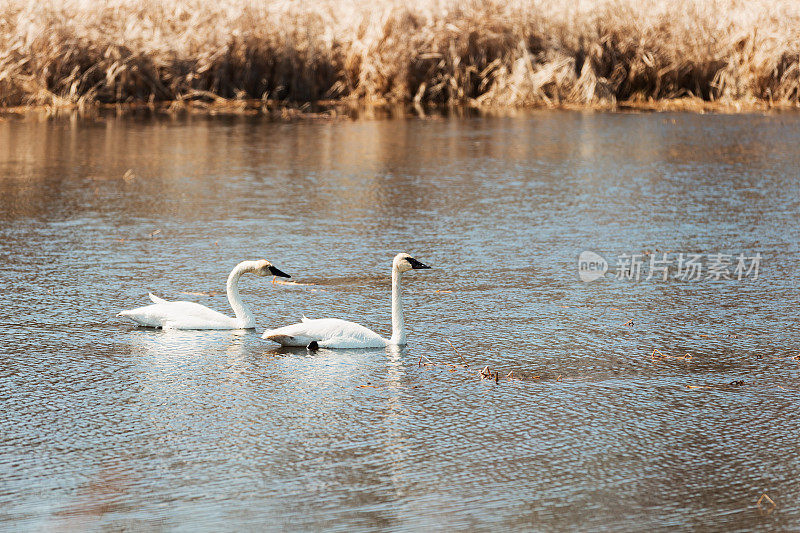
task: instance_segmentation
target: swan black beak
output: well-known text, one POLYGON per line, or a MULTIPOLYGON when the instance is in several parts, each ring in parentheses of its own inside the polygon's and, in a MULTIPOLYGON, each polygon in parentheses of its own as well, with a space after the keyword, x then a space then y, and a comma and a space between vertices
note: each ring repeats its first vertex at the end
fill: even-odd
POLYGON ((277 268, 271 265, 268 267, 271 274, 275 276, 287 278, 291 278, 291 276, 283 272, 277 268))
POLYGON ((414 269, 429 269, 432 268, 420 262, 413 258, 410 257, 406 258, 406 259, 412 267, 414 269))

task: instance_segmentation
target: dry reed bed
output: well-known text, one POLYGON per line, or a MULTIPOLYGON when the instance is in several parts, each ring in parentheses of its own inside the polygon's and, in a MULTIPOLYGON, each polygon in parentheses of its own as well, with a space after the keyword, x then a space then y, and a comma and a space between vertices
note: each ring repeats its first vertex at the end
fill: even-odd
POLYGON ((0 6, 0 106, 41 105, 57 106, 108 103, 213 101, 225 99, 296 103, 329 100, 387 103, 454 104, 488 109, 532 106, 641 104, 647 107, 685 97, 726 104, 798 106, 800 98, 800 3, 793 0, 758 1, 726 0, 509 1, 381 0, 359 6, 348 0, 321 0, 317 2, 222 0, 110 0, 106 2, 10 0, 0 6))

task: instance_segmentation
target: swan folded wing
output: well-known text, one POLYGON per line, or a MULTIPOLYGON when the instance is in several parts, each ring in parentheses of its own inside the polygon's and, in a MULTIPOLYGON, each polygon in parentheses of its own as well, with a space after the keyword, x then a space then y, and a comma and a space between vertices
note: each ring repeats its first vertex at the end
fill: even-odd
POLYGON ((123 312, 118 315, 132 320, 141 326, 158 327, 166 329, 231 329, 236 327, 235 320, 223 314, 197 303, 181 301, 159 303, 123 312))
POLYGON ((285 346, 306 346, 313 341, 317 342, 320 347, 337 348, 355 348, 378 347, 386 346, 386 340, 367 328, 356 323, 338 319, 307 319, 303 322, 268 331, 263 334, 263 338, 271 340, 285 346))

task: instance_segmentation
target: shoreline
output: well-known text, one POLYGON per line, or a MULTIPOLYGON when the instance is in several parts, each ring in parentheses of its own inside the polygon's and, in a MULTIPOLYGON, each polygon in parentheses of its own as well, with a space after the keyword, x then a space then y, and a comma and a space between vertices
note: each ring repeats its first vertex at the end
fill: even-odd
POLYGON ((183 115, 202 116, 253 116, 279 121, 317 121, 413 118, 444 118, 456 116, 513 116, 547 110, 562 111, 616 113, 660 113, 679 112, 699 114, 762 114, 795 112, 800 111, 800 105, 759 101, 737 102, 708 101, 697 98, 684 98, 643 102, 627 101, 612 103, 540 105, 499 108, 485 108, 467 105, 425 105, 409 103, 373 103, 361 101, 323 101, 299 104, 268 102, 254 99, 230 100, 219 97, 211 102, 178 100, 158 102, 145 102, 44 105, 26 105, 0 108, 0 120, 35 118, 49 119, 76 116, 83 118, 101 117, 113 114, 124 116, 146 115, 175 116, 183 115))

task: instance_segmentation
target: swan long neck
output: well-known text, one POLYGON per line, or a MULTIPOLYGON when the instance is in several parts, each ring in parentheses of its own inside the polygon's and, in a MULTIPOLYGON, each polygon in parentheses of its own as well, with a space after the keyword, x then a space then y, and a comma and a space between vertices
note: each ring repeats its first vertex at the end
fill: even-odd
POLYGON ((400 284, 402 273, 394 266, 392 272, 392 336, 390 340, 390 344, 399 345, 404 345, 406 342, 406 331, 405 327, 400 284))
POLYGON ((237 265, 232 271, 228 277, 226 287, 228 299, 237 319, 241 323, 238 327, 245 328, 251 328, 255 326, 255 319, 249 307, 242 302, 239 291, 239 279, 243 273, 252 270, 251 262, 246 261, 237 265))

